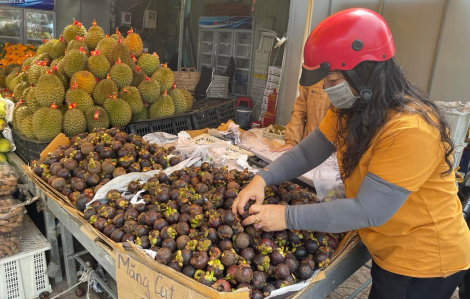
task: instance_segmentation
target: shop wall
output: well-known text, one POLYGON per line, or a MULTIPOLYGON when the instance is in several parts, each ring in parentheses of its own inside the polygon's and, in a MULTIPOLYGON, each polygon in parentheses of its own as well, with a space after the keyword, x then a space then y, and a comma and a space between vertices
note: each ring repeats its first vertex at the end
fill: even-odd
POLYGON ((470 48, 470 1, 466 0, 450 0, 449 3, 440 49, 436 65, 436 70, 434 79, 431 88, 431 98, 443 101, 456 101, 469 102, 470 98, 468 88, 470 77, 470 60, 469 56, 470 48))
POLYGON ((132 15, 132 21, 131 25, 143 38, 145 45, 147 45, 150 53, 157 52, 162 62, 166 62, 170 60, 175 48, 175 39, 176 41, 176 50, 177 48, 177 31, 176 17, 174 11, 179 11, 179 0, 151 0, 147 1, 137 0, 116 0, 116 26, 121 25, 121 12, 129 11, 132 15), (154 31, 147 29, 142 33, 144 12, 148 5, 150 9, 155 9, 157 12, 157 29, 154 31))
MULTIPOLYGON (((255 9, 250 15, 258 19, 273 19, 273 30, 276 31, 279 36, 283 36, 287 31, 289 12, 290 0, 256 0, 255 9)), ((191 0, 191 18, 190 20, 191 36, 194 52, 194 56, 197 57, 198 35, 198 21, 201 16, 204 16, 204 7, 206 4, 217 3, 222 3, 227 2, 224 0, 191 0)), ((239 2, 249 6, 251 9, 252 0, 240 0, 239 2)))
POLYGON ((110 7, 110 1, 106 0, 57 0, 55 6, 57 29, 57 34, 60 35, 65 27, 66 26, 72 23, 72 18, 74 18, 78 21, 82 22, 87 29, 91 26, 91 23, 95 18, 100 28, 101 26, 106 33, 110 33, 110 17, 109 13, 110 7))
MULTIPOLYGON (((389 25, 393 35, 397 51, 397 56, 409 79, 424 90, 428 90, 442 22, 446 0, 318 0, 313 2, 312 20, 310 24, 310 31, 329 15, 344 9, 356 7, 364 7, 381 13, 389 25)), ((454 8, 452 17, 448 16, 448 20, 453 19, 452 24, 447 26, 449 32, 453 32, 451 37, 447 37, 449 41, 464 35, 467 42, 459 41, 461 54, 460 59, 465 60, 464 53, 468 52, 470 23, 468 19, 470 5, 469 1, 462 0, 452 1, 454 8), (465 21, 466 27, 459 24, 465 21), (462 2, 461 7, 457 4, 462 2), (461 28, 456 32, 457 27, 461 28)), ((285 125, 290 119, 290 113, 296 97, 289 94, 281 98, 282 109, 278 112, 277 121, 285 125)), ((437 68, 435 84, 439 81, 442 87, 435 87, 433 98, 439 95, 440 90, 444 89, 444 84, 451 84, 452 79, 442 81, 442 79, 438 80, 438 73, 447 70, 455 69, 455 64, 451 67, 440 58, 441 64, 449 66, 437 68)), ((442 53, 455 58, 454 47, 449 45, 442 53)), ((298 84, 298 78, 289 75, 284 85, 298 84)), ((468 75, 470 62, 466 65, 461 63, 459 67, 466 69, 468 75)), ((302 14, 306 11, 297 11, 296 14, 302 14)))

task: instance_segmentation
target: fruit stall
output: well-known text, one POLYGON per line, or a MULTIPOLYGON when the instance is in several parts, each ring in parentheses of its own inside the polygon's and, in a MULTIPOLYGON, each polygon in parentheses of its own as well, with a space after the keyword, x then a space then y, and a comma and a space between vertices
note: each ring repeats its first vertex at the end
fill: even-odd
MULTIPOLYGON (((45 39, 39 47, 4 44, 0 72, 2 131, 0 152, 9 152, 0 164, 0 271, 15 283, 0 284, 0 293, 8 293, 10 298, 47 298, 69 292, 106 292, 113 298, 180 298, 187 296, 194 298, 324 298, 371 258, 355 231, 334 234, 306 231, 263 232, 241 224, 249 212, 237 216, 230 209, 238 194, 265 164, 277 158, 268 149, 283 143, 285 127, 278 125, 244 131, 237 123, 237 100, 198 94, 199 73, 195 71, 172 72, 156 53, 144 53, 141 37, 131 29, 108 36, 94 20, 87 28, 77 20, 73 20, 56 39, 45 39), (68 287, 57 289, 56 285, 65 279, 68 287)), ((342 195, 330 188, 324 195, 313 188, 312 175, 306 174, 298 179, 267 187, 265 203, 289 205, 316 204, 342 195)))

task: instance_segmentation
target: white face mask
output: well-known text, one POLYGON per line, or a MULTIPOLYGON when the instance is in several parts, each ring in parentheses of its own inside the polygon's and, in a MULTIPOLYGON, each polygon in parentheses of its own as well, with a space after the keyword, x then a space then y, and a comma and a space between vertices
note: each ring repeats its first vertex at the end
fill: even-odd
POLYGON ((351 108, 359 97, 354 96, 347 82, 343 81, 342 83, 323 90, 327 93, 327 94, 332 105, 340 109, 347 109, 351 108))

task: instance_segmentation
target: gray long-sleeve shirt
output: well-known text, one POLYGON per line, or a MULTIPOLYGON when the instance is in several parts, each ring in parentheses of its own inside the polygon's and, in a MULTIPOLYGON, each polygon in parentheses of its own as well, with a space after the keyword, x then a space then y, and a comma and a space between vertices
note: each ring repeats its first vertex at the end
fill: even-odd
MULTIPOLYGON (((363 180, 355 198, 348 198, 310 205, 287 206, 285 213, 287 229, 301 229, 335 233, 368 227, 380 226, 389 220, 398 210, 408 198, 410 191, 382 179, 372 173, 368 173, 363 180)), ((268 185, 278 184, 284 181, 295 178, 318 166, 334 152, 335 148, 317 128, 296 146, 258 173, 268 185)))

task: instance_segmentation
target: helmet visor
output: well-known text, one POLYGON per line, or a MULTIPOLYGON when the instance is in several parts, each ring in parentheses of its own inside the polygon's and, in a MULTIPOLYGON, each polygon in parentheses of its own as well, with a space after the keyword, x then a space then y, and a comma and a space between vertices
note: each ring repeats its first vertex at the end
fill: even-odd
POLYGON ((307 67, 304 63, 302 66, 302 71, 299 83, 302 86, 309 86, 313 85, 317 83, 327 76, 330 70, 330 65, 327 63, 323 63, 313 68, 311 67, 307 67))

